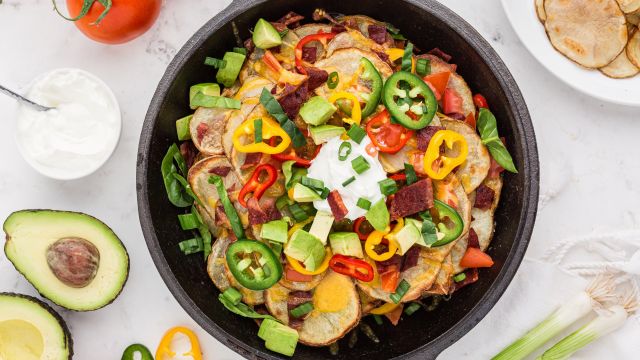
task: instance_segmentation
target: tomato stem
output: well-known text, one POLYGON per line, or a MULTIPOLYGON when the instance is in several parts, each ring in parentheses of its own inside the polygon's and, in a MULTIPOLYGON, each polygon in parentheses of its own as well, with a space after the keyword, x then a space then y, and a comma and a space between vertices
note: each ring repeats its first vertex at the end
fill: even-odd
POLYGON ((109 12, 112 7, 112 0, 83 0, 82 8, 80 12, 76 17, 72 18, 65 16, 58 8, 56 0, 52 0, 54 6, 54 10, 62 17, 67 20, 72 21, 77 21, 85 17, 88 13, 93 5, 96 1, 101 4, 104 8, 104 10, 92 25, 98 25, 109 12))

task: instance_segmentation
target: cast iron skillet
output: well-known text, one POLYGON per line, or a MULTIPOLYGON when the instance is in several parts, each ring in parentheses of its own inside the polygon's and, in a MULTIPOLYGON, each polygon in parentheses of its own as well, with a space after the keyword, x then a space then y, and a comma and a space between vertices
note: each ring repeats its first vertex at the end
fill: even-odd
POLYGON ((409 0, 389 2, 378 0, 236 0, 225 10, 207 23, 188 41, 169 66, 154 95, 145 120, 140 141, 137 165, 137 189, 139 216, 146 241, 157 268, 173 295, 196 322, 217 339, 243 356, 252 359, 284 358, 265 349, 264 342, 257 337, 257 327, 254 322, 226 311, 217 299, 218 291, 208 278, 202 255, 183 256, 176 244, 189 235, 180 229, 176 216, 180 213, 167 199, 160 171, 161 160, 170 144, 176 141, 174 120, 190 114, 187 97, 189 85, 214 80, 215 70, 202 64, 205 56, 220 56, 235 45, 231 22, 235 21, 243 39, 250 36, 249 30, 259 18, 276 19, 291 10, 309 17, 315 8, 320 7, 332 12, 348 14, 363 14, 394 24, 421 49, 439 47, 452 56, 460 72, 474 91, 485 95, 499 121, 499 133, 504 136, 518 169, 518 174, 505 174, 505 184, 496 217, 497 224, 495 237, 488 251, 496 263, 492 268, 480 271, 480 281, 463 289, 433 312, 420 311, 410 317, 405 317, 398 327, 372 325, 382 342, 376 345, 363 336, 352 350, 342 340, 339 356, 332 357, 326 348, 312 348, 299 345, 295 355, 296 359, 402 358, 431 359, 460 338, 479 322, 495 304, 512 279, 525 253, 535 221, 539 186, 538 159, 534 132, 524 100, 512 76, 488 43, 467 22, 434 0, 409 0))

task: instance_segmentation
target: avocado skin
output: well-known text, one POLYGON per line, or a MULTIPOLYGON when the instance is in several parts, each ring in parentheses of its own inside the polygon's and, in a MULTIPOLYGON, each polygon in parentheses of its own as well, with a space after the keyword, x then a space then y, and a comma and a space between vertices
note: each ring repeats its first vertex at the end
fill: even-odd
MULTIPOLYGON (((7 255, 7 257, 14 267, 14 269, 22 275, 34 288, 42 297, 61 307, 71 311, 80 312, 92 311, 97 310, 109 305, 119 297, 128 281, 130 269, 130 258, 127 249, 120 239, 110 227, 99 219, 86 213, 60 210, 44 209, 26 209, 24 210, 14 211, 7 217, 7 221, 13 215, 19 213, 28 213, 49 212, 75 214, 80 214, 91 218, 103 224, 113 233, 115 238, 119 241, 127 255, 127 259, 126 276, 119 290, 110 301, 99 307, 87 310, 80 310, 69 308, 60 304, 44 295, 39 290, 28 278, 24 273, 20 271, 11 259, 7 255)), ((6 240, 3 248, 6 256, 7 246, 11 239, 5 227, 6 225, 6 219, 3 225, 3 230, 6 234, 5 238, 6 240)))
POLYGON ((15 293, 7 292, 0 292, 0 296, 7 296, 21 298, 27 300, 36 304, 43 308, 53 316, 61 327, 65 335, 67 342, 67 347, 69 351, 69 355, 68 359, 71 360, 73 357, 73 341, 72 336, 64 319, 52 308, 47 304, 40 300, 34 297, 27 295, 15 293))

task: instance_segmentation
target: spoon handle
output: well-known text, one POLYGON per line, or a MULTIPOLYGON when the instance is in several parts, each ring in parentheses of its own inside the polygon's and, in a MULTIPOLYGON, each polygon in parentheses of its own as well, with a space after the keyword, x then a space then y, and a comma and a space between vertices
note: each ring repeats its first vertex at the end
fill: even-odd
POLYGON ((20 102, 28 105, 31 106, 40 111, 46 111, 52 109, 51 107, 47 107, 36 103, 10 90, 1 85, 0 86, 0 92, 4 93, 14 98, 20 102))

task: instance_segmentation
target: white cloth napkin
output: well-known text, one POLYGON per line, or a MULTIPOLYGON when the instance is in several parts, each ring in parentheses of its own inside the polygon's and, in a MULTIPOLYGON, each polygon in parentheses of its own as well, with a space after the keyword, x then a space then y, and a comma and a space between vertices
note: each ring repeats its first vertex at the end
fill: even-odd
MULTIPOLYGON (((561 303, 587 287, 588 279, 570 273, 565 266, 545 261, 526 259, 522 264, 512 283, 494 308, 481 322, 458 342, 440 355, 438 360, 461 359, 489 359, 512 342, 520 337, 546 317, 561 303)), ((589 345, 576 353, 572 359, 592 360, 599 359, 640 359, 640 321, 632 317, 621 329, 589 345)), ((617 264, 620 269, 639 270, 640 250, 637 251, 625 261, 620 260, 617 264)), ((565 336, 574 331, 586 322, 588 318, 569 329, 559 337, 551 340, 539 351, 529 357, 533 359, 565 336)), ((575 241, 570 247, 580 244, 594 245, 595 241, 575 241)), ((612 252, 621 257, 624 253, 620 249, 612 249, 612 252)), ((601 269, 612 269, 608 267, 599 267, 601 269)), ((590 271, 594 274, 601 271, 590 271)), ((598 262, 598 267, 604 263, 598 262)), ((640 249, 640 242, 636 245, 640 249)))

